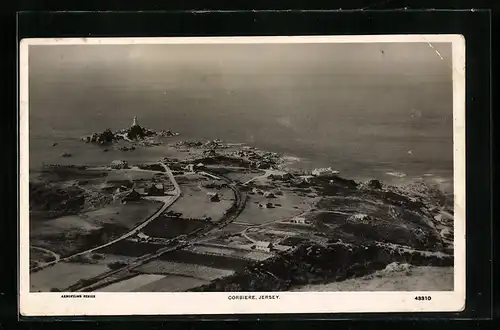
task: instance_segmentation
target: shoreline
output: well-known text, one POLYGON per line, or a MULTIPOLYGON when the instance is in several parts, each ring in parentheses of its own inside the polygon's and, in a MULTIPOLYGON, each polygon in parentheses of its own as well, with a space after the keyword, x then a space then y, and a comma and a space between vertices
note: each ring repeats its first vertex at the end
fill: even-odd
MULTIPOLYGON (((415 182, 424 181, 442 187, 442 191, 449 194, 453 194, 453 170, 433 170, 435 171, 424 170, 419 172, 409 171, 410 174, 392 171, 387 169, 379 168, 375 167, 372 169, 350 174, 341 171, 340 175, 351 178, 357 181, 367 181, 375 179, 390 185, 400 186, 415 182)), ((132 162, 143 163, 154 162, 159 158, 154 155, 169 154, 176 149, 174 145, 168 143, 168 141, 183 141, 181 136, 175 135, 167 138, 163 137, 164 141, 156 145, 144 146, 136 146, 134 150, 129 152, 125 151, 108 156, 104 153, 105 159, 92 161, 89 165, 97 167, 108 165, 111 158, 122 158, 132 162)), ((287 170, 294 171, 310 171, 317 167, 328 166, 328 163, 324 161, 316 161, 295 155, 289 154, 284 154, 279 152, 281 159, 287 170)), ((79 158, 79 153, 75 153, 73 158, 61 158, 52 165, 67 166, 79 166, 87 163, 84 161, 74 161, 79 158)), ((232 142, 223 142, 230 147, 249 148, 262 151, 265 150, 242 142, 232 142)), ((35 173, 40 172, 47 164, 42 161, 38 161, 34 164, 30 164, 30 173, 35 173)), ((101 152, 104 146, 88 144, 95 152, 101 152)), ((81 138, 73 138, 71 142, 82 143, 81 138)), ((202 140, 190 139, 189 142, 202 142, 202 140)), ((132 147, 138 143, 131 142, 132 147)), ((113 147, 118 150, 121 147, 113 147)))
MULTIPOLYGON (((292 166, 303 159, 252 147, 244 143, 224 142, 217 139, 209 141, 190 140, 184 141, 174 137, 175 143, 168 143, 168 139, 161 145, 148 146, 126 141, 136 147, 130 151, 123 151, 122 155, 130 155, 142 149, 154 148, 163 153, 163 157, 130 163, 123 160, 91 165, 44 165, 38 172, 39 191, 65 201, 65 195, 74 196, 68 209, 62 209, 62 215, 66 213, 79 215, 73 231, 88 221, 93 221, 93 216, 82 218, 79 214, 86 214, 93 209, 111 209, 105 200, 121 198, 139 187, 141 196, 148 196, 142 187, 159 182, 167 183, 162 177, 165 173, 156 168, 156 163, 169 167, 180 184, 180 201, 174 203, 171 210, 162 213, 161 219, 171 219, 176 212, 187 213, 213 205, 207 200, 201 202, 195 196, 200 189, 216 196, 229 186, 243 202, 234 218, 227 225, 245 228, 241 233, 218 229, 217 219, 203 220, 206 231, 200 242, 201 229, 189 231, 169 239, 159 239, 165 232, 148 230, 147 236, 139 229, 121 243, 113 243, 113 237, 126 230, 112 227, 108 241, 101 239, 98 244, 111 247, 112 254, 127 253, 128 245, 144 245, 145 250, 135 263, 124 263, 115 270, 96 276, 94 280, 85 277, 71 286, 72 290, 82 290, 87 287, 96 288, 130 277, 142 263, 162 259, 193 246, 206 246, 202 249, 226 251, 233 243, 220 243, 227 235, 247 240, 240 253, 253 253, 248 244, 275 237, 271 233, 292 232, 306 240, 294 243, 290 247, 278 244, 278 250, 271 252, 259 252, 275 256, 260 264, 271 268, 260 270, 272 273, 271 269, 299 251, 308 262, 318 263, 318 270, 311 273, 295 270, 300 278, 310 276, 316 280, 309 282, 297 279, 297 284, 315 284, 322 276, 337 281, 336 276, 345 276, 325 268, 325 274, 321 275, 323 259, 309 260, 305 249, 321 242, 318 251, 327 255, 347 254, 347 258, 355 258, 355 264, 362 261, 373 265, 365 269, 344 269, 346 276, 357 277, 378 270, 387 262, 397 260, 404 263, 422 252, 390 252, 394 249, 372 243, 387 240, 429 251, 419 257, 424 265, 434 265, 431 251, 443 250, 450 254, 450 243, 437 236, 449 237, 450 229, 446 217, 436 218, 442 211, 453 214, 452 202, 447 201, 449 197, 441 197, 443 193, 434 192, 425 180, 433 177, 423 175, 421 179, 395 185, 373 178, 363 181, 356 181, 346 177, 333 168, 299 169, 292 166), (387 218, 396 208, 401 214, 402 228, 386 229, 387 218), (373 250, 381 260, 373 260, 362 251, 364 245, 373 250), (177 249, 168 244, 186 235, 196 235, 186 242, 181 239, 177 249), (261 217, 260 212, 270 214, 263 224, 253 223, 261 217), (165 257, 154 251, 164 245, 166 253, 165 257), (293 219, 301 219, 302 225, 291 223, 293 219), (380 209, 373 214, 372 203, 380 209), (423 230, 424 236, 419 238, 418 232, 423 230), (257 233, 260 238, 256 239, 251 238, 257 233), (415 214, 423 219, 416 221, 415 214), (350 252, 355 246, 357 253, 350 252), (74 192, 68 195, 67 188, 74 192), (443 203, 441 207, 431 206, 443 203), (192 203, 203 203, 198 206, 192 203)), ((213 280, 207 285, 192 289, 204 291, 225 290, 230 278, 238 279, 243 291, 257 288, 245 283, 250 278, 239 271, 231 276, 213 280)), ((67 258, 59 252, 58 240, 54 241, 49 236, 45 237, 36 229, 32 232, 37 238, 33 247, 41 253, 45 250, 58 256, 52 263, 60 265, 59 260, 67 258)), ((74 248, 81 244, 90 246, 84 233, 73 240, 63 240, 64 249, 69 249, 68 255, 83 254, 74 248)), ((54 233, 60 231, 61 223, 50 215, 53 210, 50 206, 46 211, 41 210, 41 220, 45 216, 54 233)), ((269 278, 258 284, 266 288, 270 285, 275 285, 286 290, 289 286, 285 275, 281 275, 280 280, 269 278)), ((69 263, 73 265, 101 263, 100 259, 93 259, 93 252, 69 263)), ((142 208, 139 198, 138 206, 116 204, 119 210, 125 207, 142 208)), ((100 236, 109 229, 99 228, 93 234, 100 236)), ((408 176, 394 175, 397 180, 408 181, 408 176)), ((106 248, 95 253, 105 256, 110 253, 106 248)), ((201 221, 203 212, 189 221, 201 221)), ((236 205, 227 210, 220 209, 217 214, 224 215, 236 205)), ((259 261, 255 259, 248 267, 259 266, 259 261)), ((286 273, 286 262, 280 272, 286 273)), ((125 226, 134 228, 134 221, 125 226)), ((30 177, 30 194, 32 194, 32 182, 30 177)), ((152 220, 155 227, 159 220, 152 220)), ((48 253, 39 257, 49 258, 48 253)), ((39 195, 43 199, 52 199, 39 195)), ((31 211, 31 216, 38 213, 31 211)))

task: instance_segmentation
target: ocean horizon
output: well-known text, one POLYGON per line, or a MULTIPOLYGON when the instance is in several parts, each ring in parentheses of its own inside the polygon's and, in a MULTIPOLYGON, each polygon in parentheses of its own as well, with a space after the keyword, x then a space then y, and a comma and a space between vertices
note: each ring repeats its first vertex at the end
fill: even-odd
MULTIPOLYGON (((375 178, 386 182, 394 179, 432 177, 447 181, 453 180, 453 111, 451 73, 447 68, 433 68, 445 61, 433 60, 427 64, 392 62, 390 66, 378 58, 377 67, 369 72, 333 67, 326 71, 295 69, 299 55, 293 55, 291 61, 274 62, 271 70, 257 70, 250 58, 244 58, 251 68, 236 66, 237 56, 207 63, 184 66, 178 58, 173 64, 158 66, 158 59, 149 64, 133 58, 114 62, 93 58, 90 49, 87 57, 80 54, 81 60, 58 57, 57 61, 44 59, 44 50, 33 48, 30 74, 30 168, 34 170, 44 164, 105 164, 116 158, 132 161, 156 160, 165 156, 163 147, 139 148, 130 152, 112 151, 105 153, 99 147, 82 142, 80 137, 107 129, 116 130, 129 127, 135 115, 142 126, 156 130, 169 129, 181 135, 173 140, 207 140, 220 139, 226 142, 241 143, 300 159, 296 166, 309 169, 330 166, 344 176, 359 179, 375 178), (60 158, 63 152, 72 153, 72 158, 60 158)), ((388 47, 384 56, 391 56, 388 47)), ((57 52, 64 54, 62 45, 57 52)))

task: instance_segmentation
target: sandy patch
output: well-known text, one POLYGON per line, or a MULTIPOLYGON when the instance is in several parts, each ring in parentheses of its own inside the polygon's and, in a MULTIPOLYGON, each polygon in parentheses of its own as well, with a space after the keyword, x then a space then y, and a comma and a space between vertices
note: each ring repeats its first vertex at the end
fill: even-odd
POLYGON ((167 275, 161 279, 149 284, 133 290, 135 292, 180 292, 209 283, 208 281, 201 280, 196 278, 188 277, 173 275, 167 275))
POLYGON ((148 274, 140 274, 142 275, 135 276, 131 278, 112 284, 103 288, 97 289, 96 292, 130 292, 149 284, 157 281, 164 278, 164 275, 148 274))
POLYGON ((210 281, 219 278, 231 275, 235 272, 231 270, 221 269, 199 265, 167 261, 155 260, 144 265, 136 269, 136 271, 153 274, 166 274, 186 276, 197 278, 203 280, 210 281))
POLYGON ((66 288, 82 279, 88 279, 103 273, 110 269, 104 265, 71 263, 65 262, 59 262, 53 266, 46 268, 34 273, 30 274, 30 289, 32 292, 37 291, 47 292, 53 288, 62 289, 66 288))
POLYGON ((359 278, 345 280, 345 281, 314 285, 308 285, 293 289, 292 291, 452 291, 454 287, 454 272, 453 267, 432 267, 410 267, 403 269, 397 269, 392 271, 384 270, 359 278))
POLYGON ((213 221, 217 221, 222 217, 224 212, 232 206, 234 198, 233 192, 229 189, 222 189, 218 190, 214 189, 207 189, 197 184, 181 184, 182 195, 172 206, 169 210, 182 213, 182 218, 189 218, 200 219, 204 217, 210 217, 213 221), (207 193, 209 192, 218 192, 220 201, 218 202, 210 202, 207 193))

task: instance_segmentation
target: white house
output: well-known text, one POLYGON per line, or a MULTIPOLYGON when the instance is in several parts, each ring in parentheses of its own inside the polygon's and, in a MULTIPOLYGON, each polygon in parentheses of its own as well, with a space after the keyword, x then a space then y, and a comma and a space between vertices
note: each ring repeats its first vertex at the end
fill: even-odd
POLYGON ((126 161, 122 160, 113 160, 111 163, 110 167, 113 169, 123 169, 128 168, 128 163, 126 161))
POLYGON ((140 231, 137 235, 137 237, 141 240, 148 240, 149 238, 150 237, 141 232, 140 231))
POLYGON ((325 176, 337 174, 340 172, 336 171, 335 171, 330 167, 326 168, 318 168, 313 170, 312 173, 313 176, 325 176))
POLYGON ((290 220, 291 223, 303 224, 306 224, 306 218, 301 216, 297 216, 290 220))
POLYGON ((272 247, 272 243, 263 241, 257 241, 255 244, 256 251, 257 250, 266 252, 270 252, 272 247))
POLYGON ((194 172, 195 167, 194 164, 188 164, 184 169, 189 172, 194 172))

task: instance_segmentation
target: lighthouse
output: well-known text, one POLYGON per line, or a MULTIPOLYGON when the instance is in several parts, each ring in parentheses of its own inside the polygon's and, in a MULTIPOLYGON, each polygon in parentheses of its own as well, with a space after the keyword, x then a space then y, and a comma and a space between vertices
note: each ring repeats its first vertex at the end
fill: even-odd
POLYGON ((137 126, 138 126, 137 122, 137 118, 135 115, 133 119, 132 127, 137 126))

